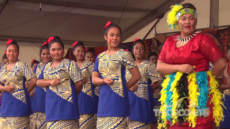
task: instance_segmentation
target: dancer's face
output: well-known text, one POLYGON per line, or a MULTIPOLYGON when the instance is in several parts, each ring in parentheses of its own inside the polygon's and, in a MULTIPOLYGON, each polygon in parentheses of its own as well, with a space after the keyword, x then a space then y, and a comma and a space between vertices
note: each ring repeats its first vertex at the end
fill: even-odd
POLYGON ((104 35, 104 39, 107 41, 107 45, 110 47, 117 48, 115 47, 119 47, 120 42, 121 38, 121 34, 120 30, 116 27, 113 27, 109 28, 109 29, 107 33, 107 35, 104 35))
POLYGON ((51 60, 51 58, 48 48, 47 49, 43 49, 41 53, 41 59, 43 62, 44 63, 50 62, 51 60))
POLYGON ((14 62, 12 61, 17 61, 18 59, 19 54, 19 50, 18 50, 17 46, 12 44, 13 45, 10 45, 8 46, 6 51, 6 55, 8 59, 8 60, 14 62))
POLYGON ((155 64, 157 64, 157 57, 158 56, 154 55, 150 57, 149 61, 155 64))
POLYGON ((59 60, 63 59, 63 56, 64 50, 60 44, 56 42, 52 44, 50 48, 50 52, 51 56, 54 60, 59 60))
POLYGON ((136 59, 143 59, 145 54, 145 49, 142 43, 136 43, 134 47, 133 48, 133 53, 136 59))
POLYGON ((78 60, 84 60, 85 54, 85 48, 84 50, 83 46, 79 46, 75 48, 74 53, 73 53, 78 60))
POLYGON ((181 33, 186 34, 184 35, 189 35, 193 33, 195 31, 197 23, 197 20, 194 15, 190 14, 185 14, 181 16, 178 21, 178 25, 181 31, 181 33))
POLYGON ((94 60, 94 54, 91 52, 87 52, 85 55, 85 60, 87 60, 93 62, 94 60))

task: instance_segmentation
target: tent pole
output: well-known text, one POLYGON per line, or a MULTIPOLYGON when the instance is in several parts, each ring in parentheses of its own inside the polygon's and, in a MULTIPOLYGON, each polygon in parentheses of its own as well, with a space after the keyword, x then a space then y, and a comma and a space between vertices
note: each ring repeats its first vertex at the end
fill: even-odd
POLYGON ((6 1, 2 2, 3 4, 0 10, 0 14, 1 14, 5 7, 8 2, 8 0, 4 0, 6 1))
POLYGON ((144 41, 153 29, 164 16, 164 14, 162 14, 157 20, 147 33, 144 37, 143 39, 144 41))

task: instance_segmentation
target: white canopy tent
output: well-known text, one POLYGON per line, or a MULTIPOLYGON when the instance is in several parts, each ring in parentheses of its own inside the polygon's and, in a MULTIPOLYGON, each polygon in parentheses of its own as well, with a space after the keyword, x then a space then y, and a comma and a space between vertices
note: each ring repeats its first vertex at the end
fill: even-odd
MULTIPOLYGON (((20 59, 28 63, 33 59, 39 60, 39 46, 50 36, 59 35, 65 44, 65 52, 71 45, 71 44, 77 40, 83 41, 87 47, 103 46, 105 43, 103 37, 103 26, 107 21, 111 21, 119 25, 123 30, 122 35, 124 43, 132 41, 136 38, 143 38, 160 16, 168 11, 170 6, 173 4, 182 2, 189 2, 195 5, 198 11, 198 23, 197 28, 205 28, 209 27, 210 11, 210 0, 140 0, 67 0, 0 0, 0 12, 1 10, 0 19, 0 51, 3 55, 5 48, 5 43, 10 38, 19 41, 20 47, 20 59)), ((229 11, 230 4, 229 0, 219 0, 219 25, 228 25, 230 21, 227 17, 230 15, 229 11)), ((165 15, 156 26, 156 33, 163 33, 172 32, 168 27, 166 21, 167 14, 165 15)), ((155 37, 155 29, 153 29, 146 39, 155 37)))

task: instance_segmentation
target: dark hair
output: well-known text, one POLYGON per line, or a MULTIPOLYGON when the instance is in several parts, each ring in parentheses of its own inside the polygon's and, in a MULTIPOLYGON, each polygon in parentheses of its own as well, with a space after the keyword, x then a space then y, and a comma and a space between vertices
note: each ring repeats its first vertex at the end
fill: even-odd
POLYGON ((31 65, 31 67, 35 64, 41 63, 40 62, 36 60, 32 60, 31 65))
POLYGON ((186 3, 182 4, 183 8, 181 10, 185 8, 190 8, 196 10, 196 8, 193 4, 189 3, 186 3))
POLYGON ((134 41, 132 47, 132 51, 134 47, 137 43, 141 43, 144 47, 144 51, 145 49, 145 42, 144 44, 143 40, 137 39, 135 40, 134 41))
POLYGON ((120 33, 122 33, 122 32, 121 28, 117 25, 109 21, 110 22, 107 22, 104 28, 104 35, 107 35, 109 29, 113 27, 115 27, 119 29, 120 33), (110 24, 109 25, 109 23, 110 23, 110 24))
POLYGON ((15 45, 17 48, 19 52, 19 46, 17 42, 17 41, 9 39, 6 46, 6 50, 8 47, 8 46, 13 45, 15 45))
POLYGON ((41 58, 41 54, 44 49, 48 49, 49 51, 49 44, 46 42, 44 42, 42 46, 40 48, 40 56, 41 58))
POLYGON ((55 43, 59 43, 64 50, 64 45, 61 40, 59 36, 53 36, 48 39, 49 49, 50 49, 52 44, 55 43))
POLYGON ((2 61, 5 59, 7 59, 7 57, 5 53, 2 57, 2 61))
POLYGON ((74 42, 72 46, 73 46, 73 51, 75 51, 76 48, 80 46, 82 46, 85 51, 85 46, 84 46, 84 43, 82 41, 76 41, 76 42, 74 42), (76 44, 76 45, 75 45, 76 44), (74 46, 73 45, 74 45, 74 46))
POLYGON ((149 60, 152 56, 156 56, 158 59, 158 54, 154 52, 153 52, 149 54, 148 59, 149 60))
POLYGON ((229 47, 228 45, 226 53, 227 52, 230 50, 230 45, 229 47))
POLYGON ((85 54, 91 52, 94 56, 95 58, 95 52, 94 48, 89 47, 88 49, 89 50, 85 52, 85 54))

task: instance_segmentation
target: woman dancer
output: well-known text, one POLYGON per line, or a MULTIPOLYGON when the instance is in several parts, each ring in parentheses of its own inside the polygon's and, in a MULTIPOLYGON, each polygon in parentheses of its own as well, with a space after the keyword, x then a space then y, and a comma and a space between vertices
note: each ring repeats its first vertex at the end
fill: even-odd
MULTIPOLYGON (((34 119, 32 120, 34 123, 32 127, 32 128, 39 129, 46 129, 47 127, 45 113, 45 106, 46 92, 46 88, 44 88, 36 86, 32 103, 32 109, 34 113, 34 119)), ((43 68, 45 64, 51 61, 51 57, 49 53, 49 47, 47 42, 44 42, 41 47, 40 50, 40 57, 42 62, 35 66, 37 67, 34 68, 34 72, 38 78, 39 74, 40 75, 43 68)))
MULTIPOLYGON (((134 55, 135 59, 135 62, 137 65, 141 74, 141 79, 132 87, 128 89, 130 90, 128 93, 129 97, 130 117, 129 115, 128 129, 137 129, 135 128, 142 129, 151 129, 151 126, 154 121, 153 106, 153 90, 157 89, 160 85, 160 81, 162 80, 161 76, 156 70, 156 65, 152 63, 147 60, 145 60, 145 45, 143 41, 139 39, 135 39, 133 43, 132 51, 134 55)), ((126 79, 128 82, 131 77, 132 76, 128 70, 126 70, 126 79)))
POLYGON ((31 106, 30 102, 29 93, 35 87, 36 79, 35 75, 32 70, 27 64, 23 62, 18 60, 19 52, 19 46, 16 41, 9 39, 7 43, 5 44, 7 45, 6 50, 6 55, 9 61, 9 62, 0 68, 0 89, 3 93, 2 97, 1 114, 0 128, 3 129, 24 129, 29 127, 29 116, 31 112, 31 106), (27 89, 25 86, 25 82, 28 81, 29 83, 27 89))
POLYGON ((121 39, 121 31, 120 27, 113 23, 107 22, 104 32, 104 37, 107 42, 108 50, 99 54, 96 60, 95 65, 92 76, 92 80, 94 85, 96 86, 100 85, 100 94, 98 106, 97 119, 97 129, 103 129, 114 128, 125 129, 127 126, 127 119, 130 114, 129 111, 128 90, 131 86, 135 85, 140 78, 140 74, 138 69, 130 53, 123 50, 119 48, 119 46, 121 39), (131 72, 132 76, 129 82, 125 83, 125 69, 127 69, 131 72))
POLYGON ((75 129, 79 127, 78 123, 79 115, 78 109, 77 94, 79 94, 82 88, 82 76, 79 68, 75 62, 67 59, 63 58, 64 49, 64 45, 58 36, 48 38, 49 47, 49 51, 53 61, 46 64, 43 68, 38 78, 37 85, 41 87, 46 87, 45 113, 46 115, 47 128, 51 129, 62 128, 75 128, 75 129))
POLYGON ((83 85, 82 91, 80 93, 78 97, 78 102, 80 118, 79 121, 79 128, 82 129, 94 129, 96 125, 96 122, 94 118, 94 114, 96 114, 94 96, 94 87, 91 82, 91 77, 94 66, 94 65, 95 64, 90 61, 85 60, 85 47, 82 41, 77 41, 72 45, 73 47, 73 51, 74 55, 76 58, 77 62, 76 62, 78 66, 81 70, 84 80, 83 81, 84 84, 83 85))
POLYGON ((218 87, 218 83, 215 78, 220 76, 225 68, 226 62, 220 50, 211 37, 205 34, 195 31, 197 20, 196 8, 191 3, 187 3, 182 5, 176 5, 172 6, 172 9, 168 15, 168 23, 173 29, 179 27, 181 31, 181 35, 175 35, 168 38, 163 47, 159 56, 157 66, 157 71, 164 75, 168 75, 162 84, 161 96, 160 100, 161 104, 160 110, 162 114, 159 120, 159 128, 166 127, 167 121, 170 125, 169 129, 185 129, 189 128, 202 129, 213 129, 213 121, 215 121, 216 126, 220 126, 220 122, 223 118, 222 99, 222 95, 219 91, 218 87), (209 62, 214 64, 213 70, 209 72, 209 62))

